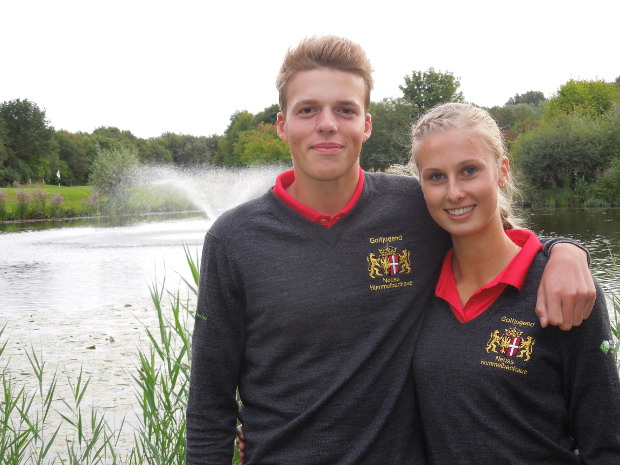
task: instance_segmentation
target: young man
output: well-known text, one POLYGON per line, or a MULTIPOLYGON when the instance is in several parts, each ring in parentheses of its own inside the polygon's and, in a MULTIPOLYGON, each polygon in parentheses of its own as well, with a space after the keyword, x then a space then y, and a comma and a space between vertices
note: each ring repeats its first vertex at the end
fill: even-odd
MULTIPOLYGON (((273 191, 223 214, 209 230, 204 244, 197 315, 193 338, 193 353, 187 421, 187 465, 230 463, 237 419, 243 423, 247 463, 270 464, 422 464, 413 414, 415 409, 410 367, 422 307, 432 291, 442 258, 450 245, 450 237, 430 219, 418 182, 410 177, 362 172, 358 163, 361 147, 371 134, 372 124, 368 110, 373 82, 370 65, 362 49, 344 38, 331 37, 309 38, 287 54, 277 80, 281 110, 277 122, 278 135, 289 144, 295 168, 279 176, 273 191), (244 406, 238 412, 236 389, 244 406)), ((577 288, 586 290, 576 304, 551 299, 565 280, 568 264, 553 253, 562 279, 549 280, 547 296, 553 308, 566 307, 565 325, 578 324, 595 296, 591 278, 570 286, 572 296, 577 288)), ((580 263, 579 273, 590 276, 580 250, 564 244, 580 263)))

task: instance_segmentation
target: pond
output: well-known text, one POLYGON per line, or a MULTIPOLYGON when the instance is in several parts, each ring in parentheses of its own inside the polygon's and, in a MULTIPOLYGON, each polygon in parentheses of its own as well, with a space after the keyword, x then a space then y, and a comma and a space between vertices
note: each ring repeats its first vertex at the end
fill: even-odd
MULTIPOLYGON (((51 318, 55 325, 71 326, 90 321, 100 329, 96 316, 104 308, 119 307, 126 308, 149 304, 149 286, 162 280, 165 276, 169 285, 189 276, 183 246, 187 246, 193 255, 199 254, 205 234, 213 221, 204 215, 156 215, 118 219, 81 220, 49 223, 36 223, 0 224, 0 316, 12 332, 23 326, 26 334, 32 330, 45 331, 48 321, 44 318, 51 318), (39 324, 22 325, 25 319, 39 324), (15 232, 1 233, 9 228, 15 232)), ((530 210, 526 213, 527 226, 542 236, 560 236, 573 238, 586 245, 591 255, 593 272, 602 283, 619 292, 618 284, 607 273, 612 261, 611 253, 620 258, 620 210, 591 210, 571 209, 546 211, 530 210)))
POLYGON ((593 273, 602 284, 608 289, 612 289, 616 294, 620 294, 620 284, 617 280, 618 276, 612 277, 608 271, 613 265, 612 254, 616 259, 620 259, 620 209, 563 209, 559 210, 531 210, 526 212, 527 227, 542 236, 559 236, 568 237, 578 240, 588 248, 591 256, 593 273))
MULTIPOLYGON (((4 356, 10 357, 10 366, 15 367, 14 378, 25 383, 34 382, 25 353, 33 346, 48 364, 48 370, 56 371, 60 379, 73 378, 80 369, 92 378, 88 400, 104 410, 112 427, 121 423, 122 417, 135 408, 135 394, 131 372, 136 369, 136 351, 146 343, 145 329, 158 324, 150 298, 150 286, 163 286, 164 276, 167 289, 176 290, 184 279, 191 279, 184 252, 184 246, 195 256, 200 256, 204 235, 213 222, 204 213, 180 216, 153 215, 140 218, 128 218, 111 224, 105 220, 0 225, 0 324, 6 327, 2 340, 8 340, 4 356)), ((570 210, 538 211, 527 211, 528 227, 541 235, 572 237, 587 246, 591 254, 594 273, 603 284, 620 294, 620 284, 605 272, 611 265, 610 252, 620 257, 620 210, 570 210)), ((267 189, 266 182, 257 192, 267 189)))
MULTIPOLYGON (((184 279, 191 279, 183 248, 187 247, 192 255, 199 257, 205 233, 213 222, 204 215, 178 216, 169 217, 156 215, 125 220, 123 224, 108 225, 102 219, 88 225, 69 221, 54 224, 20 223, 20 232, 0 233, 0 319, 11 342, 7 347, 7 356, 23 356, 26 347, 43 347, 49 355, 68 366, 76 366, 82 363, 96 371, 96 366, 107 365, 110 377, 114 371, 111 361, 122 354, 133 356, 143 340, 145 328, 156 323, 150 296, 150 287, 162 285, 165 277, 167 289, 177 289, 184 279)), ((607 271, 612 265, 611 253, 620 257, 620 210, 560 210, 556 211, 528 211, 528 228, 546 236, 562 236, 574 238, 587 246, 591 254, 593 272, 604 286, 620 294, 620 285, 607 271)), ((120 389, 118 383, 109 392, 120 389)), ((119 373, 124 369, 122 365, 116 369, 119 373)))

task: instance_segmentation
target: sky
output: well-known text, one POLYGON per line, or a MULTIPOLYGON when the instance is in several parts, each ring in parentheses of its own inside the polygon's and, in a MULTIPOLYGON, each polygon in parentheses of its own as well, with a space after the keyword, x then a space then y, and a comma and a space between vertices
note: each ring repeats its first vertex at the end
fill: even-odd
POLYGON ((476 0, 419 1, 415 0, 330 0, 262 2, 243 0, 52 0, 0 0, 0 102, 26 98, 44 110, 51 126, 58 130, 90 133, 98 127, 113 126, 142 138, 157 137, 166 132, 203 136, 223 134, 234 112, 246 110, 254 114, 277 102, 275 78, 286 51, 307 36, 331 34, 347 37, 363 46, 374 67, 375 86, 371 100, 402 96, 399 89, 406 75, 433 67, 436 71, 451 72, 460 81, 465 100, 483 106, 504 105, 510 97, 533 90, 551 97, 569 79, 614 81, 620 74, 617 0, 562 1, 550 0, 522 0, 515 2, 476 0))

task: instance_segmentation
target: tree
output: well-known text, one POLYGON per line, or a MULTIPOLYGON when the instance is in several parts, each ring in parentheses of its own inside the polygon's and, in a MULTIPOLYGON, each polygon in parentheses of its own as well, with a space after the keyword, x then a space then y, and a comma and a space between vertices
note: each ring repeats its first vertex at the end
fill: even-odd
POLYGON ((106 127, 99 127, 93 131, 92 136, 93 141, 102 149, 107 149, 123 147, 129 149, 137 149, 138 145, 138 138, 129 131, 125 130, 120 130, 119 128, 110 126, 106 127))
POLYGON ((599 80, 595 81, 580 81, 570 80, 560 88, 555 96, 551 98, 545 110, 545 119, 549 120, 559 116, 574 113, 584 117, 599 117, 610 111, 612 104, 620 98, 620 89, 613 84, 599 80))
POLYGON ((412 72, 411 76, 405 76, 405 85, 399 86, 399 88, 403 93, 403 97, 413 105, 417 115, 441 103, 448 102, 464 102, 463 94, 458 90, 460 86, 460 79, 455 77, 451 72, 444 72, 436 71, 431 67, 426 72, 416 71, 412 72))
POLYGON ((11 178, 17 173, 12 173, 12 171, 6 164, 10 156, 10 152, 8 136, 8 132, 6 126, 2 117, 0 115, 0 186, 6 185, 10 183, 12 179, 11 178))
POLYGON ((506 103, 506 105, 531 104, 536 105, 546 100, 543 92, 537 91, 529 91, 523 94, 515 94, 515 96, 510 98, 506 103))
POLYGON ((258 127, 260 123, 275 124, 276 122, 278 112, 280 111, 279 104, 274 104, 268 107, 267 107, 261 112, 254 116, 253 127, 256 128, 258 127))
POLYGON ((217 155, 214 161, 217 164, 228 166, 241 166, 240 153, 235 152, 235 145, 238 140, 239 134, 241 132, 254 129, 253 124, 255 116, 247 111, 236 112, 231 116, 229 125, 219 142, 217 155))
POLYGON ((133 169, 137 168, 139 161, 138 154, 136 149, 126 148, 117 146, 105 149, 98 147, 89 178, 89 183, 103 194, 108 195, 112 195, 121 191, 128 185, 128 177, 132 175, 133 169))
POLYGON ((601 118, 595 119, 580 116, 575 113, 558 117, 553 120, 519 136, 513 145, 513 159, 529 182, 535 187, 544 189, 558 187, 574 189, 579 181, 591 182, 595 180, 598 174, 609 166, 614 155, 618 153, 618 149, 614 147, 614 140, 609 121, 601 118))
POLYGON ((530 104, 521 103, 513 105, 509 104, 502 107, 496 106, 488 109, 490 113, 496 121, 501 129, 504 136, 510 147, 511 142, 515 140, 518 135, 537 127, 542 117, 542 113, 544 109, 544 103, 536 105, 530 104))
POLYGON ((88 183, 88 177, 96 152, 95 147, 89 134, 81 133, 72 133, 62 130, 56 132, 54 136, 57 147, 60 161, 65 163, 66 169, 61 170, 62 178, 63 182, 81 185, 88 183))
POLYGON ((240 155, 240 160, 247 166, 253 165, 284 164, 291 164, 291 157, 288 144, 280 139, 277 133, 275 125, 262 122, 255 130, 240 132, 235 149, 240 155))
POLYGON ((140 161, 145 164, 170 164, 173 162, 173 158, 172 154, 157 138, 143 139, 138 138, 137 141, 138 156, 140 161))
POLYGON ((49 125, 44 112, 35 104, 27 100, 16 100, 0 103, 0 116, 4 122, 8 147, 8 156, 5 166, 18 175, 21 181, 51 179, 52 170, 58 163, 57 149, 53 139, 54 129, 49 125))
POLYGON ((379 102, 371 102, 369 110, 373 124, 371 137, 363 144, 360 159, 360 164, 364 170, 384 170, 394 164, 407 164, 410 154, 410 132, 415 110, 411 104, 403 99, 390 99, 386 98, 379 102))
POLYGON ((170 151, 175 165, 183 167, 188 167, 212 164, 218 149, 218 142, 222 136, 215 135, 208 137, 199 137, 188 135, 182 135, 171 133, 165 133, 159 139, 160 143, 170 151))
POLYGON ((614 103, 610 112, 605 117, 608 122, 612 139, 613 155, 616 158, 620 158, 620 101, 614 103))

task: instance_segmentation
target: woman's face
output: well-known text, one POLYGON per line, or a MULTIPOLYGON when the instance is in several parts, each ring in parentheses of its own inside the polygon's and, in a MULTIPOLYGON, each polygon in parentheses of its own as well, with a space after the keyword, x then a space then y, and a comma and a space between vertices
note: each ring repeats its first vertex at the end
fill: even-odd
POLYGON ((471 132, 457 129, 450 129, 426 137, 419 146, 416 161, 420 174, 420 178, 424 195, 430 214, 440 226, 454 236, 471 236, 484 232, 487 228, 502 225, 498 206, 499 202, 498 187, 507 179, 509 167, 507 158, 503 157, 498 161, 495 155, 479 135, 471 132))

